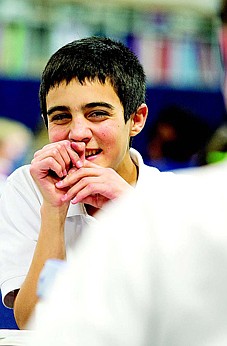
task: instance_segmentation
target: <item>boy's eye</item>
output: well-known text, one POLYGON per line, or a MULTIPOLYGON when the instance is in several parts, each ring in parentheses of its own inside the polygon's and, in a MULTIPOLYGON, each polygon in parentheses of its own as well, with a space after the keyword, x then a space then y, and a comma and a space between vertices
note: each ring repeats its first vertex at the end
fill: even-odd
POLYGON ((68 120, 69 119, 71 119, 71 115, 69 114, 61 113, 59 114, 53 115, 51 118, 51 122, 61 122, 61 123, 68 120))
POLYGON ((103 111, 94 111, 88 114, 88 118, 104 118, 108 116, 108 113, 103 111))

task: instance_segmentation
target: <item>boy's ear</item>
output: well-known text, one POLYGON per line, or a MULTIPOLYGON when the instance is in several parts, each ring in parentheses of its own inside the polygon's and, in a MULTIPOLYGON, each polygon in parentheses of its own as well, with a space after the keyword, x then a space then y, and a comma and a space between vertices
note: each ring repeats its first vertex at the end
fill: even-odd
POLYGON ((142 129, 143 129, 146 122, 147 117, 148 113, 148 108, 146 104, 144 103, 138 107, 138 108, 136 112, 132 115, 131 120, 131 124, 130 137, 133 137, 140 133, 142 129))

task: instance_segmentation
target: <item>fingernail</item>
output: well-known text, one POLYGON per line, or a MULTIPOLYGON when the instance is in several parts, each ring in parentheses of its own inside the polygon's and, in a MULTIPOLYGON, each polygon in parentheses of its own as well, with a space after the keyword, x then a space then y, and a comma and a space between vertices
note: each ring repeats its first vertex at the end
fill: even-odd
POLYGON ((63 183, 62 181, 58 181, 55 185, 58 187, 60 187, 64 184, 63 183))
POLYGON ((77 197, 74 197, 71 201, 72 204, 76 204, 77 202, 77 197))
POLYGON ((83 167, 83 164, 81 160, 78 160, 76 163, 76 167, 79 168, 83 167))

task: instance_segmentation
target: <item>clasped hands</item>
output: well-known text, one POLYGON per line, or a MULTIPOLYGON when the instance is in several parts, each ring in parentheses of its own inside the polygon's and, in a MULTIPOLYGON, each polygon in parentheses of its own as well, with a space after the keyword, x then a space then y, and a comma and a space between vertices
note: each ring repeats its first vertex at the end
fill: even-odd
POLYGON ((71 142, 67 140, 60 141, 48 144, 34 154, 34 158, 31 163, 30 170, 32 176, 39 188, 45 201, 54 206, 60 206, 70 202, 74 204, 81 202, 92 206, 99 209, 108 201, 115 199, 121 195, 125 191, 130 189, 130 185, 113 169, 100 166, 90 161, 85 159, 85 143, 81 142, 71 142))

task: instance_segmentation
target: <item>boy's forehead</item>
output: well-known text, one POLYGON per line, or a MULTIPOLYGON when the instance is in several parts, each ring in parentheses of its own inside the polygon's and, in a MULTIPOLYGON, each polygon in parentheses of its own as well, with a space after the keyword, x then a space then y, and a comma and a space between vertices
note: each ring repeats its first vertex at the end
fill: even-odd
POLYGON ((56 90, 62 88, 67 88, 67 86, 72 85, 81 87, 86 86, 97 88, 101 86, 105 88, 105 87, 112 88, 115 93, 116 91, 110 79, 108 78, 106 78, 104 82, 100 81, 98 78, 92 79, 85 78, 85 80, 81 81, 80 81, 75 77, 68 81, 66 79, 59 82, 57 82, 50 87, 47 93, 47 96, 51 91, 56 90))
POLYGON ((118 95, 109 80, 106 80, 105 83, 100 82, 98 79, 90 81, 91 80, 86 80, 81 83, 75 78, 68 82, 64 80, 61 82, 50 88, 46 96, 47 108, 54 105, 64 105, 72 103, 77 104, 79 108, 87 103, 98 102, 104 102, 118 106, 121 102, 118 95))

